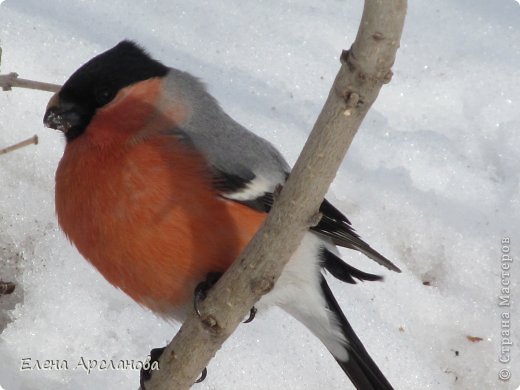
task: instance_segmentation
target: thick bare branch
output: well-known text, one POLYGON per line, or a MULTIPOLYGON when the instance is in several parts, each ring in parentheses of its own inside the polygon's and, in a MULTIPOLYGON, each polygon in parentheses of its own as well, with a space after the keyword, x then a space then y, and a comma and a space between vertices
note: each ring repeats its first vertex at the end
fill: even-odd
POLYGON ((61 87, 60 85, 49 83, 42 82, 19 78, 17 73, 10 73, 8 74, 0 75, 0 86, 4 91, 8 91, 15 87, 33 89, 56 93, 61 87))
POLYGON ((270 291, 291 255, 296 249, 317 211, 362 120, 377 96, 383 84, 389 82, 392 74, 391 70, 399 44, 407 6, 406 0, 366 0, 363 14, 356 40, 349 51, 344 51, 341 57, 342 64, 324 107, 300 156, 285 186, 270 213, 265 223, 233 265, 223 276, 201 304, 202 317, 191 314, 160 358, 160 371, 155 371, 147 385, 147 390, 188 389, 211 359, 258 299, 264 294, 270 291))

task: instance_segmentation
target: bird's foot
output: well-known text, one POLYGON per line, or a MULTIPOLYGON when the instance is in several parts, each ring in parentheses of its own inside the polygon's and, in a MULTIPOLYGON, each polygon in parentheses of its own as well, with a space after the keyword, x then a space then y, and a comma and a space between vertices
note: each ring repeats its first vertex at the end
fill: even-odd
MULTIPOLYGON (((159 359, 166 347, 160 348, 155 348, 150 351, 150 356, 149 367, 154 367, 154 366, 158 367, 159 359)), ((140 376, 140 390, 146 390, 145 383, 151 379, 153 369, 151 368, 145 369, 141 367, 140 376)), ((199 379, 197 379, 195 383, 200 383, 206 379, 207 373, 207 368, 204 368, 199 379)))
POLYGON ((141 367, 140 374, 140 390, 146 390, 145 386, 145 382, 149 381, 151 379, 152 371, 152 366, 154 365, 158 367, 158 362, 160 357, 164 351, 165 347, 160 348, 155 348, 150 351, 150 359, 149 364, 147 369, 141 367))
MULTIPOLYGON (((222 275, 222 273, 212 272, 207 275, 206 280, 198 284, 195 289, 194 296, 194 307, 195 311, 199 317, 202 317, 198 304, 206 298, 208 293, 211 288, 215 285, 222 275)), ((257 310, 254 306, 250 309, 249 318, 242 323, 248 323, 252 322, 256 315, 257 310)), ((204 377, 204 371, 202 375, 204 377)))

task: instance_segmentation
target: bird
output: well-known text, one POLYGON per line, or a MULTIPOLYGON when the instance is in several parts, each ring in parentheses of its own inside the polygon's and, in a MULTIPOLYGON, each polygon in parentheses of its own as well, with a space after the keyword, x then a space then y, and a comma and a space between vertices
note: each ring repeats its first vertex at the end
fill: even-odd
MULTIPOLYGON (((120 289, 141 305, 164 317, 183 321, 192 306, 195 289, 211 274, 221 274, 228 268, 260 227, 273 204, 276 191, 283 185, 291 171, 289 164, 272 144, 244 127, 227 114, 199 79, 187 72, 164 65, 134 41, 124 40, 86 62, 75 71, 49 101, 43 118, 44 126, 63 132, 66 145, 55 174, 55 208, 60 227, 82 256, 96 268, 108 282, 120 289)), ((346 283, 382 280, 381 276, 362 271, 346 263, 340 256, 338 247, 356 250, 390 270, 401 273, 399 268, 360 238, 345 215, 324 198, 319 210, 322 218, 306 232, 302 242, 285 267, 274 288, 254 306, 260 311, 276 305, 302 323, 322 342, 357 389, 393 389, 391 385, 365 348, 342 311, 325 278, 326 273, 346 283)))

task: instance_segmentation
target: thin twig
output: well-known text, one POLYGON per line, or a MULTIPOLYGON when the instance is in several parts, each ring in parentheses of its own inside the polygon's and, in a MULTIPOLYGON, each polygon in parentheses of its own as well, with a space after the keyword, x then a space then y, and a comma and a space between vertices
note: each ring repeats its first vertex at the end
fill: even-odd
POLYGON ((24 147, 32 144, 37 145, 38 143, 38 137, 39 136, 35 135, 34 136, 30 138, 10 146, 3 149, 0 149, 0 155, 9 153, 13 151, 24 147))
POLYGON ((62 87, 57 84, 41 82, 37 81, 19 78, 17 73, 12 72, 8 74, 0 75, 0 86, 4 91, 8 91, 15 87, 33 89, 56 93, 62 87))

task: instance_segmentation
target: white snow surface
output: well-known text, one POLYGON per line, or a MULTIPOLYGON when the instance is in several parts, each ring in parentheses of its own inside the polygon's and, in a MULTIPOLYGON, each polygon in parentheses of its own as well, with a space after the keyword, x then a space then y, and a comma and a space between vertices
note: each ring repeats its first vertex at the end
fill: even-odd
MULTIPOLYGON (((364 239, 403 268, 402 274, 391 273, 348 249, 341 252, 345 259, 364 270, 384 275, 386 281, 348 285, 331 280, 332 289, 371 355, 396 389, 516 389, 520 383, 520 283, 520 8, 515 0, 414 0, 410 2, 406 25, 391 84, 385 86, 362 126, 330 190, 329 197, 348 216, 364 239), (509 238, 513 261, 510 269, 511 307, 500 307, 502 238, 509 238), (502 325, 501 313, 510 313, 511 362, 499 363, 502 325), (513 377, 503 382, 497 378, 500 370, 509 369, 513 377)), ((163 63, 188 71, 203 79, 230 115, 277 146, 293 164, 322 105, 339 66, 338 56, 354 39, 362 9, 362 1, 188 1, 0 0, 0 44, 3 50, 1 73, 16 71, 23 77, 62 84, 79 65, 125 38, 136 40, 163 63)), ((29 389, 137 389, 139 370, 93 370, 89 373, 77 364, 82 360, 142 360, 152 347, 163 346, 178 329, 139 306, 109 284, 74 249, 59 230, 54 211, 54 172, 65 145, 61 134, 42 127, 42 116, 50 93, 18 89, 0 93, 0 148, 37 134, 41 143, 0 157, 0 280, 17 283, 15 293, 0 297, 0 386, 6 390, 29 389), (69 369, 34 369, 36 359, 66 361, 69 369), (32 370, 21 370, 23 358, 31 358, 32 370)), ((242 325, 208 366, 208 379, 194 389, 344 389, 353 387, 317 338, 282 311, 275 309, 248 325, 242 325)))

